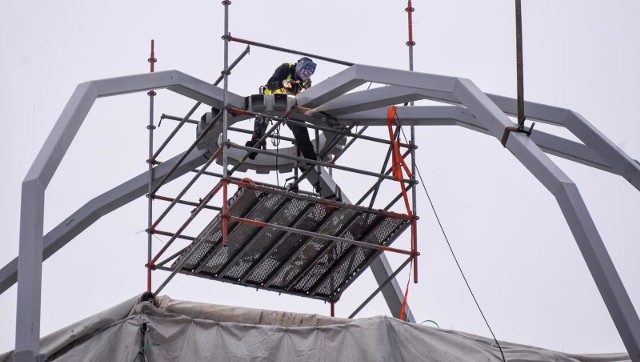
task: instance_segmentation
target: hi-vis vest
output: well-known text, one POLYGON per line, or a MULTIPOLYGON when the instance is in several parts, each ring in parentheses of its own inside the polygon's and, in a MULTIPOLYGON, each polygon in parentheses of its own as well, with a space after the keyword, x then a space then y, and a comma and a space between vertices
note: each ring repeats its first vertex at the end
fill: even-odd
MULTIPOLYGON (((295 84, 290 88, 284 88, 284 87, 277 89, 273 90, 269 89, 266 85, 261 88, 263 89, 262 94, 287 94, 294 95, 298 93, 296 90, 298 87, 302 87, 303 86, 299 84, 295 84)), ((286 79, 287 80, 291 79, 293 75, 289 74, 286 79)), ((290 68, 291 67, 295 65, 292 63, 288 63, 290 68)))

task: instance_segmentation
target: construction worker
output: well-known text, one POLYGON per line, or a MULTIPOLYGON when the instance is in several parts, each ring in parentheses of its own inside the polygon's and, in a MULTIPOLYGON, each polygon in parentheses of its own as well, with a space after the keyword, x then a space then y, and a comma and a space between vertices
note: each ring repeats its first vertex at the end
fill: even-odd
MULTIPOLYGON (((295 95, 303 91, 311 86, 311 77, 315 71, 317 65, 310 58, 304 57, 299 59, 297 63, 284 63, 277 68, 264 87, 263 94, 286 94, 295 95)), ((308 133, 306 127, 297 124, 304 121, 288 120, 287 123, 292 132, 299 150, 303 157, 309 159, 316 160, 316 154, 308 133)), ((264 134, 266 130, 266 123, 261 117, 257 117, 254 122, 254 131, 251 140, 246 143, 246 147, 256 147, 257 142, 264 134)), ((249 156, 255 158, 255 153, 249 156)))

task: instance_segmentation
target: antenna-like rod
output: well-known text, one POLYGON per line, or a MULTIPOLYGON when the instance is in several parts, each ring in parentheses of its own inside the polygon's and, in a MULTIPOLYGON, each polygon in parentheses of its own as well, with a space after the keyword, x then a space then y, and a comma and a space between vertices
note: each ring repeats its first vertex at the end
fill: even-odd
MULTIPOLYGON (((406 44, 409 48, 409 70, 414 71, 413 62, 413 48, 416 42, 413 40, 412 21, 412 14, 415 10, 412 6, 411 0, 408 0, 406 11, 408 16, 408 40, 406 44)), ((417 253, 417 223, 415 218, 417 214, 417 196, 415 187, 413 187, 411 192, 412 196, 412 204, 413 218, 411 226, 411 248, 414 253, 417 253)), ((412 182, 414 182, 412 186, 415 186, 416 165, 415 158, 415 141, 416 139, 415 126, 412 125, 410 129, 410 135, 411 139, 410 144, 412 145, 411 152, 411 162, 412 182)), ((413 262, 414 283, 418 283, 418 264, 417 255, 414 255, 413 262)), ((414 102, 408 103, 413 106, 414 102)))
MULTIPOLYGON (((149 157, 147 161, 149 170, 148 199, 148 226, 147 230, 148 238, 148 251, 147 274, 147 292, 151 292, 152 285, 152 281, 151 277, 152 273, 152 267, 151 263, 152 255, 152 206, 153 198, 152 194, 153 172, 153 164, 152 160, 153 156, 153 132, 155 128, 154 123, 154 98, 156 94, 155 90, 150 90, 148 93, 150 101, 149 124, 147 128, 149 132, 149 157)), ((150 71, 152 74, 155 70, 155 63, 157 60, 155 57, 154 41, 152 38, 151 43, 151 52, 148 61, 150 65, 150 71)))
POLYGON ((523 79, 523 56, 522 33, 522 23, 521 4, 521 0, 516 0, 515 4, 516 16, 516 38, 517 72, 517 108, 518 128, 521 129, 524 127, 525 114, 524 116, 524 102, 523 79))
POLYGON ((408 4, 406 9, 404 10, 407 12, 408 16, 408 40, 406 44, 409 48, 409 70, 413 72, 413 47, 415 44, 414 40, 413 42, 412 25, 412 13, 415 9, 412 6, 411 0, 408 0, 408 4))

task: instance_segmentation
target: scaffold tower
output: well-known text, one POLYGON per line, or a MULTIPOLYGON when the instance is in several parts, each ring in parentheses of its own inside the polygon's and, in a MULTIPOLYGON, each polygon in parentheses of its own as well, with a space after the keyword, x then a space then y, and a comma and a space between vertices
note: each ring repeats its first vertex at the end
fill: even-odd
MULTIPOLYGON (((413 130, 407 138, 402 127, 459 126, 495 138, 555 196, 632 360, 640 360, 640 321, 577 188, 570 178, 546 155, 551 154, 622 176, 640 191, 640 165, 608 140, 581 116, 570 110, 529 102, 525 102, 525 119, 564 127, 582 143, 541 132, 512 132, 518 107, 515 99, 484 93, 469 79, 350 63, 292 50, 287 51, 345 65, 345 70, 295 96, 258 94, 242 96, 227 90, 231 71, 249 51, 249 47, 229 65, 228 46, 230 42, 284 49, 231 36, 225 21, 224 68, 218 80, 212 84, 175 70, 154 71, 152 53, 150 73, 80 83, 23 182, 19 257, 0 272, 0 293, 18 281, 18 302, 16 360, 36 360, 39 353, 40 284, 43 262, 100 217, 140 197, 149 196, 148 233, 167 236, 170 240, 158 249, 149 244, 147 292, 157 295, 177 273, 329 302, 333 305, 366 268, 371 268, 379 286, 365 302, 381 291, 394 317, 414 321, 395 275, 410 264, 413 269, 413 281, 417 282, 419 248, 417 227, 415 162, 417 146, 413 130), (151 108, 149 170, 91 200, 49 233, 43 236, 43 210, 45 189, 96 98, 135 92, 149 92, 151 108), (260 141, 293 141, 279 134, 280 126, 293 121, 311 130, 317 161, 299 157, 295 145, 265 149, 247 147, 230 141, 229 133, 248 133, 236 124, 258 117, 268 120, 270 127, 260 141), (184 117, 164 115, 160 118, 178 121, 174 131, 157 149, 153 150, 153 97, 158 89, 169 90, 197 102, 184 117), (356 141, 376 143, 387 151, 376 172, 340 162, 356 141), (186 124, 195 124, 196 138, 180 155, 161 161, 159 157, 177 132, 186 124), (360 195, 345 195, 333 172, 349 173, 370 179, 360 195), (289 184, 261 182, 248 178, 245 173, 294 175, 289 184), (205 210, 216 212, 197 235, 187 235, 184 231, 205 210), (162 195, 163 186, 178 178, 190 180, 177 194, 162 195), (195 184, 204 182, 210 188, 195 201, 183 197, 195 184), (387 201, 377 197, 382 184, 396 184, 397 195, 387 201), (405 255, 406 259, 396 270, 392 269, 385 255, 389 252, 405 255), (177 229, 162 229, 162 223, 169 214, 184 221, 177 229), (409 231, 409 248, 403 249, 392 245, 405 231, 409 231), (169 276, 155 285, 150 278, 154 270, 167 271, 169 276), (385 137, 366 135, 366 129, 379 127, 389 130, 385 137), (157 200, 169 203, 154 219, 151 205, 157 200), (179 215, 174 206, 181 204, 194 208, 179 215), (191 118, 202 105, 207 107, 198 121, 191 118), (355 90, 366 82, 377 85, 371 89, 355 90), (418 100, 432 101, 431 105, 409 105, 418 100), (306 183, 310 190, 294 187, 306 183)), ((225 15, 230 2, 224 1, 225 15)))

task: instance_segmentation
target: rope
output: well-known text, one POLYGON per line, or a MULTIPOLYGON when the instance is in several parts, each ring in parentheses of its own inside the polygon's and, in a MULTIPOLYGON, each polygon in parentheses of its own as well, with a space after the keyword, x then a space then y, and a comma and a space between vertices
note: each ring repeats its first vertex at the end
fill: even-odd
POLYGON ((158 346, 161 344, 157 343, 152 343, 152 344, 141 347, 137 352, 132 362, 135 362, 138 358, 139 356, 143 355, 144 351, 152 347, 158 346))
MULTIPOLYGON (((274 133, 274 138, 272 138, 272 145, 276 147, 276 153, 279 154, 280 134, 280 126, 279 126, 274 130, 273 135, 274 133)), ((278 164, 279 158, 280 157, 276 156, 276 163, 275 161, 276 167, 275 166, 276 172, 276 179, 278 187, 280 187, 279 178, 278 164)))
POLYGON ((421 325, 427 322, 433 323, 437 328, 440 328, 437 322, 433 320, 427 319, 420 323, 421 325))
MULTIPOLYGON (((427 190, 419 169, 416 164, 416 172, 420 180, 420 182, 427 197, 435 217, 449 249, 465 283, 486 325, 499 349, 503 362, 507 362, 500 344, 497 339, 476 298, 465 275, 457 258, 442 224, 437 213, 434 205, 427 190)), ((401 127, 401 131, 406 143, 408 143, 407 137, 401 127)), ((399 125, 401 126, 400 120, 396 113, 396 119, 399 125)))

